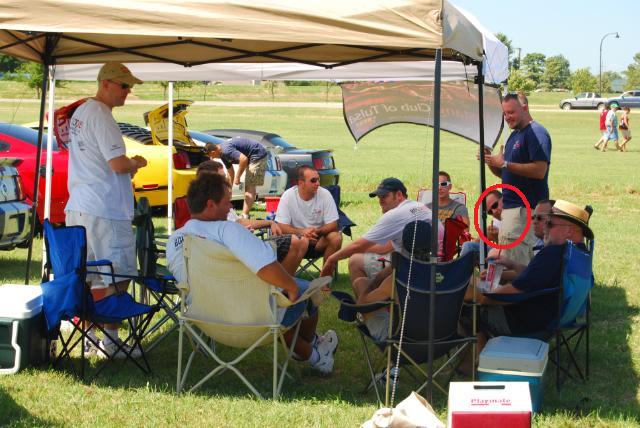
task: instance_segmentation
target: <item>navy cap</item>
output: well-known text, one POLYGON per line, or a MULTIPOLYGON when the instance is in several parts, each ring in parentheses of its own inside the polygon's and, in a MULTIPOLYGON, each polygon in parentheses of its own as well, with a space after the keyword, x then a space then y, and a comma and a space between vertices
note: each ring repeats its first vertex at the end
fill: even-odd
POLYGON ((406 198, 407 190, 403 183, 397 178, 390 177, 384 179, 379 185, 377 189, 373 192, 369 193, 370 197, 382 196, 390 192, 401 191, 406 198))

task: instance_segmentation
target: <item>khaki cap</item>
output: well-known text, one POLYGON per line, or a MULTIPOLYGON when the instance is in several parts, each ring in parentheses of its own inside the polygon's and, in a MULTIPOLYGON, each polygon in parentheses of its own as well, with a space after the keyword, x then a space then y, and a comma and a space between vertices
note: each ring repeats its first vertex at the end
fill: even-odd
POLYGON ((99 81, 110 80, 114 81, 128 84, 132 86, 136 84, 142 84, 143 82, 139 79, 132 75, 131 71, 127 67, 120 63, 114 62, 108 62, 103 65, 99 71, 97 80, 99 81))

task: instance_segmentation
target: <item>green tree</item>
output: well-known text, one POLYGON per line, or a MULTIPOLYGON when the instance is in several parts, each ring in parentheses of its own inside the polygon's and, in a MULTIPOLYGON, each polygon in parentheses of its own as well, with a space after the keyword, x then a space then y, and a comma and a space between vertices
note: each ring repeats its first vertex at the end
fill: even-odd
POLYGON ((525 71, 528 78, 535 82, 536 88, 541 82, 542 78, 545 68, 545 55, 540 53, 528 53, 522 60, 522 69, 525 71))
POLYGON ((26 82, 29 88, 35 89, 38 99, 41 95, 41 91, 43 76, 43 65, 35 62, 28 61, 21 64, 16 71, 19 74, 18 81, 26 82))
POLYGON ((508 81, 508 87, 509 91, 521 91, 527 94, 533 91, 536 87, 536 83, 531 79, 521 70, 515 70, 510 73, 508 81))
POLYGON ((569 61, 562 55, 557 55, 546 58, 544 72, 542 76, 542 83, 550 89, 561 88, 565 88, 568 86, 571 73, 570 74, 569 61))
POLYGON ((623 73, 626 75, 627 81, 625 85, 625 90, 635 89, 640 87, 640 52, 634 55, 634 61, 632 64, 628 65, 627 70, 623 73))
POLYGON ((583 68, 574 71, 571 75, 570 81, 571 83, 571 88, 574 94, 581 92, 596 91, 598 86, 598 79, 594 76, 590 72, 589 68, 583 68))
POLYGON ((614 92, 612 86, 613 82, 616 80, 621 79, 622 76, 618 73, 614 71, 606 71, 602 73, 602 93, 610 93, 614 92))
POLYGON ((12 56, 0 54, 0 73, 12 73, 16 71, 20 65, 24 63, 24 61, 12 56))

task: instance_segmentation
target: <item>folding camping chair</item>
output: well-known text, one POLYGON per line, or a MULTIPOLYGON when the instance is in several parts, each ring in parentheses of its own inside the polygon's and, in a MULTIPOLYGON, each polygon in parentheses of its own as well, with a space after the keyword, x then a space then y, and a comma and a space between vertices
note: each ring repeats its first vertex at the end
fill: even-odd
MULTIPOLYGON (((338 210, 338 230, 343 234, 352 238, 352 233, 351 228, 357 225, 353 221, 349 219, 345 213, 340 209, 341 191, 339 185, 330 185, 325 187, 331 194, 338 210)), ((312 257, 303 259, 301 265, 296 272, 296 276, 299 277, 305 276, 313 280, 314 276, 309 272, 312 267, 318 274, 321 270, 321 266, 318 265, 323 256, 316 254, 312 257)), ((337 268, 335 274, 337 277, 337 268)))
MULTIPOLYGON (((387 353, 387 361, 386 374, 390 372, 389 362, 395 362, 400 352, 400 363, 412 377, 420 382, 418 392, 428 385, 428 372, 420 366, 427 362, 429 346, 433 346, 433 355, 434 361, 446 355, 449 357, 432 373, 433 384, 446 395, 446 389, 435 381, 436 376, 443 374, 447 365, 452 365, 457 357, 470 345, 475 343, 475 337, 459 336, 458 331, 458 322, 466 289, 472 277, 474 266, 474 254, 468 254, 451 262, 435 264, 413 258, 404 249, 402 253, 393 253, 395 304, 391 301, 378 302, 362 305, 355 304, 353 298, 344 292, 331 292, 340 302, 339 319, 355 323, 361 337, 365 355, 372 381, 365 391, 373 387, 380 403, 388 404, 389 400, 388 394, 383 403, 378 388, 376 374, 366 340, 371 340, 383 352, 387 353), (388 306, 391 313, 390 324, 391 337, 381 341, 374 340, 365 325, 358 317, 357 313, 368 313, 388 306), (429 341, 430 305, 431 292, 429 283, 431 272, 435 267, 436 275, 434 341, 429 341), (404 333, 401 339, 400 326, 404 322, 404 333), (419 380, 421 374, 427 381, 419 380), (410 298, 406 299, 408 293, 410 298)), ((392 376, 387 376, 388 383, 392 376)))
POLYGON ((589 375, 589 342, 591 293, 594 283, 592 267, 594 243, 591 239, 588 248, 588 253, 583 252, 568 240, 563 255, 563 263, 561 284, 557 287, 530 293, 509 295, 487 294, 492 299, 515 303, 550 293, 558 293, 558 311, 557 316, 549 325, 545 331, 538 332, 525 336, 553 342, 549 352, 549 361, 556 366, 556 387, 558 391, 562 383, 561 374, 573 380, 572 369, 576 372, 580 380, 587 380, 589 375), (584 345, 584 372, 581 368, 576 354, 580 351, 581 345, 584 345), (566 363, 562 363, 562 349, 566 354, 566 363))
POLYGON ((280 393, 298 334, 299 320, 294 324, 295 332, 292 346, 288 348, 283 335, 288 329, 280 325, 279 315, 284 307, 292 304, 279 290, 260 279, 222 245, 197 237, 187 235, 184 240, 183 247, 187 280, 178 284, 181 291, 181 303, 177 379, 177 392, 183 389, 195 356, 199 351, 213 360, 215 367, 189 390, 193 391, 212 377, 217 376, 228 370, 236 374, 256 396, 262 398, 258 390, 243 374, 237 366, 257 348, 273 345, 272 368, 272 396, 275 400, 280 393), (218 351, 223 346, 241 349, 240 354, 226 361, 218 351), (182 366, 183 344, 185 336, 191 343, 192 351, 183 370, 182 366), (284 348, 284 359, 280 364, 278 358, 278 339, 284 348), (214 346, 208 338, 216 341, 214 346))
POLYGON ((164 313, 161 318, 151 325, 145 332, 145 338, 156 332, 167 322, 173 321, 172 326, 147 345, 146 351, 149 352, 153 349, 178 326, 179 292, 175 284, 175 279, 165 265, 158 263, 158 259, 164 258, 165 254, 167 235, 156 235, 153 223, 150 206, 146 197, 141 197, 138 201, 133 222, 136 227, 136 247, 140 276, 138 283, 144 288, 143 292, 149 293, 142 302, 148 302, 148 296, 152 297, 164 313))
POLYGON ((98 271, 88 271, 87 267, 108 266, 114 283, 117 277, 131 277, 115 273, 109 260, 87 261, 86 230, 81 226, 75 226, 54 228, 46 219, 43 227, 47 256, 45 280, 53 273, 54 280, 42 282, 43 310, 50 337, 59 339, 62 347, 53 362, 54 367, 58 365, 64 360, 70 360, 72 370, 76 373, 71 360, 71 352, 79 345, 81 357, 80 370, 80 377, 85 380, 85 356, 83 350, 83 340, 87 340, 106 356, 105 361, 99 365, 92 378, 96 377, 104 368, 108 362, 114 361, 115 354, 121 353, 145 373, 151 373, 141 342, 146 328, 158 307, 137 303, 128 292, 115 294, 95 302, 85 278, 88 273, 98 274, 98 271), (121 323, 125 321, 129 324, 129 335, 122 343, 130 343, 131 348, 128 352, 120 343, 116 342, 117 351, 111 355, 102 350, 94 339, 87 334, 93 326, 113 340, 101 325, 105 323, 121 323), (60 320, 69 320, 73 330, 66 339, 60 330, 60 320), (131 356, 135 349, 140 349, 142 364, 131 356))

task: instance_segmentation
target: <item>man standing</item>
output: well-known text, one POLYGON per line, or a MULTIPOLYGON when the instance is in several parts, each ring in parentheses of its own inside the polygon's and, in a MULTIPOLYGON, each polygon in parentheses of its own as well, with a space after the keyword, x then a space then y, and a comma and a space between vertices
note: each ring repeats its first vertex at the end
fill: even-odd
POLYGON ((235 137, 218 145, 208 142, 205 148, 211 158, 220 158, 225 165, 228 173, 230 182, 234 185, 240 185, 240 179, 242 175, 246 170, 244 186, 244 199, 243 210, 241 216, 248 220, 251 208, 256 198, 257 187, 263 185, 266 171, 268 156, 266 148, 258 142, 247 138, 235 137), (234 171, 233 164, 238 164, 238 172, 234 171))
MULTIPOLYGON (((485 161, 494 175, 502 178, 502 182, 516 187, 524 194, 531 207, 535 207, 539 201, 549 197, 548 176, 551 154, 551 140, 549 134, 545 128, 533 120, 529 112, 527 97, 522 93, 510 93, 504 96, 502 104, 505 120, 512 130, 504 150, 494 155, 487 154, 485 161)), ((499 243, 503 245, 511 243, 519 238, 529 220, 523 200, 511 189, 503 189, 503 209, 501 215, 501 225, 499 233, 499 243)), ((526 265, 531 258, 535 239, 531 227, 523 241, 514 248, 504 251, 505 256, 526 265)))
POLYGON ((309 242, 307 257, 316 257, 323 256, 325 264, 329 257, 341 248, 342 242, 342 236, 338 228, 338 211, 334 200, 329 191, 321 187, 319 175, 316 170, 308 166, 300 166, 297 171, 298 176, 297 185, 285 191, 280 200, 276 214, 276 220, 284 234, 296 234, 307 238, 309 242))
POLYGON ((593 145, 596 150, 600 150, 602 145, 607 143, 609 138, 609 132, 607 128, 606 122, 607 116, 610 110, 610 106, 606 103, 605 106, 600 113, 599 118, 599 124, 601 135, 600 139, 593 145))
MULTIPOLYGON (((469 216, 466 206, 454 200, 449 196, 452 188, 452 182, 449 174, 444 171, 439 171, 438 206, 438 217, 440 222, 444 223, 446 219, 450 218, 459 219, 469 226, 469 216)), ((427 204, 428 208, 432 209, 432 202, 427 204)))
MULTIPOLYGON (((383 214, 376 224, 361 237, 354 241, 348 246, 330 256, 326 261, 320 276, 332 275, 340 259, 350 258, 349 264, 350 276, 353 286, 359 278, 377 276, 379 281, 390 274, 390 268, 375 274, 367 266, 371 254, 378 255, 400 250, 402 246, 402 231, 408 223, 422 220, 430 223, 432 218, 432 211, 424 205, 415 201, 407 199, 407 189, 399 179, 391 177, 383 180, 375 191, 369 193, 370 198, 377 197, 383 214)), ((443 226, 438 223, 439 247, 441 247, 444 230, 443 226)))
MULTIPOLYGON (((123 64, 111 62, 103 65, 98 74, 98 88, 95 98, 90 98, 76 109, 70 121, 69 165, 68 178, 69 199, 65 209, 67 225, 80 225, 85 227, 87 236, 87 259, 92 260, 108 259, 113 262, 115 272, 127 275, 136 275, 135 240, 132 229, 133 208, 134 202, 131 179, 138 169, 147 165, 146 160, 142 156, 127 157, 125 146, 120 130, 112 114, 112 108, 124 105, 133 85, 141 83, 123 64)), ((103 280, 108 286, 106 295, 127 290, 129 279, 112 283, 110 275, 102 275, 103 280)), ((100 344, 103 351, 110 355, 119 348, 108 336, 100 344)), ((118 325, 106 323, 105 328, 110 336, 118 340, 118 325)), ((96 286, 100 281, 96 278, 89 278, 96 286)), ((140 356, 139 350, 135 349, 131 356, 140 356)), ((125 354, 117 353, 115 358, 122 358, 125 354)))

